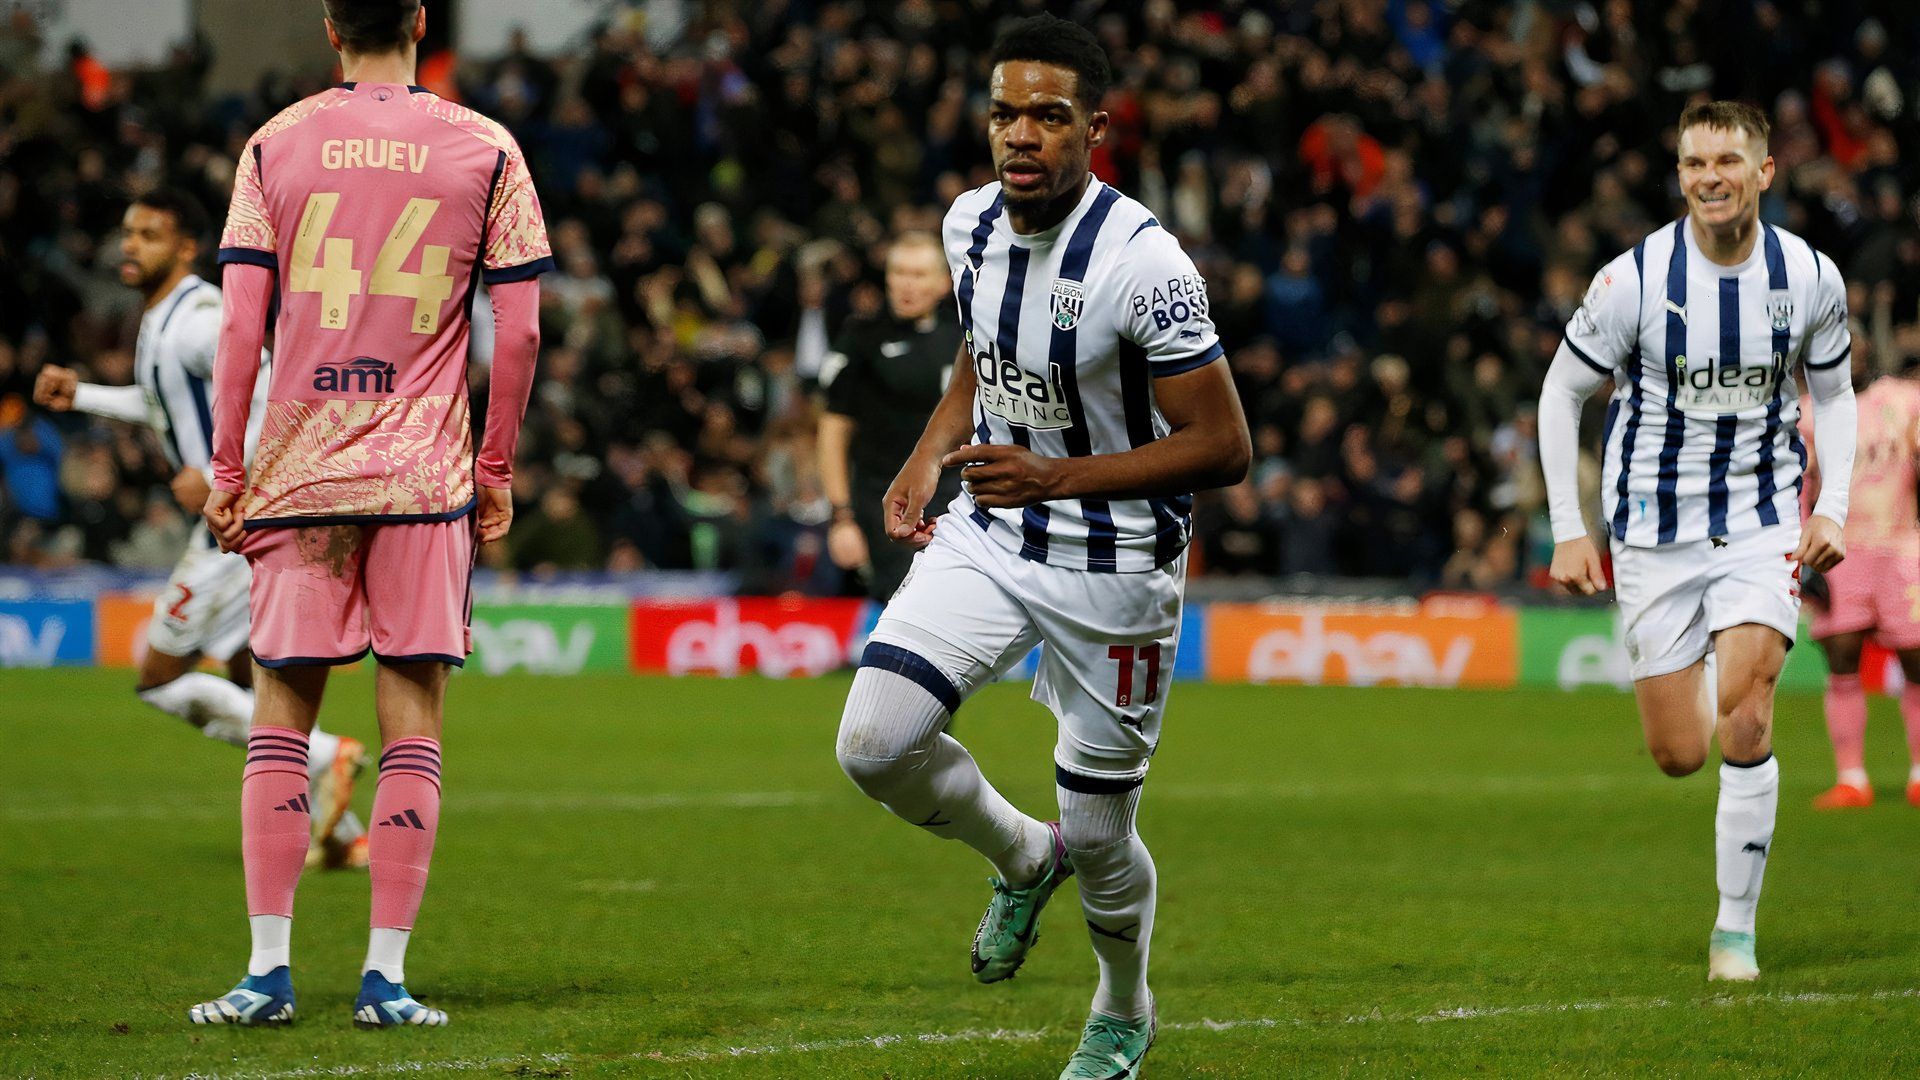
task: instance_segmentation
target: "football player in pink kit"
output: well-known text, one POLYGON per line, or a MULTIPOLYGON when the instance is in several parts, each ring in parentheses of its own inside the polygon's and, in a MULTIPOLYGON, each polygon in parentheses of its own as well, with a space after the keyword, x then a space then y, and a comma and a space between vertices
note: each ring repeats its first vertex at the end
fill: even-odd
MULTIPOLYGON (((1916 455, 1920 455, 1920 383, 1891 376, 1875 377, 1875 364, 1864 328, 1853 330, 1852 371, 1858 405, 1858 441, 1852 477, 1852 514, 1846 525, 1847 560, 1824 574, 1826 599, 1817 602, 1811 633, 1825 650, 1830 672, 1825 699, 1826 720, 1836 759, 1837 784, 1814 800, 1821 810, 1871 806, 1873 796, 1863 759, 1868 707, 1860 676, 1862 649, 1869 634, 1897 654, 1907 681, 1901 703, 1912 762, 1906 791, 1908 803, 1920 808, 1920 508, 1916 508, 1916 455)), ((1803 513, 1819 489, 1818 457, 1814 458, 1803 496, 1803 513)), ((1811 454, 1815 448, 1803 409, 1801 428, 1811 454)))
POLYGON ((260 672, 241 797, 243 854, 253 946, 246 979, 224 997, 192 1007, 195 1023, 284 1024, 295 1012, 289 964, 292 901, 305 853, 307 739, 319 708, 328 668, 372 653, 378 663, 376 706, 383 745, 370 831, 371 940, 353 1019, 363 1025, 440 1025, 447 1016, 414 1000, 402 986, 405 949, 424 890, 439 815, 442 707, 447 673, 469 652, 469 582, 477 544, 502 539, 511 523, 510 471, 537 350, 538 275, 553 265, 540 210, 522 152, 500 124, 412 85, 425 16, 418 0, 325 0, 327 32, 347 82, 292 105, 255 133, 243 151, 221 249, 227 303, 215 365, 213 488, 204 515, 223 547, 245 553, 252 565, 253 649, 260 672), (465 386, 470 303, 477 280, 489 284, 497 343, 485 431, 475 456, 465 386), (266 416, 249 473, 243 466, 243 434, 270 303, 278 296, 275 349, 266 416))

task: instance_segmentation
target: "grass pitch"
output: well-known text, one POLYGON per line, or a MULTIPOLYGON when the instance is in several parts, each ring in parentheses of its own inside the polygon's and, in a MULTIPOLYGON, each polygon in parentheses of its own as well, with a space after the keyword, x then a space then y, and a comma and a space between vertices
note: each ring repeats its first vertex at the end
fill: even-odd
MULTIPOLYGON (((349 1025, 369 903, 363 874, 306 878, 294 938, 300 1022, 283 1031, 192 1028, 185 1008, 225 991, 243 970, 246 942, 236 807, 241 756, 140 705, 125 671, 0 672, 0 1076, 352 1076, 390 1073, 501 1076, 1052 1078, 1074 1046, 1095 973, 1071 889, 1046 915, 1044 941, 1014 982, 983 988, 969 976, 967 943, 987 896, 985 863, 958 845, 933 841, 864 800, 838 772, 831 749, 846 679, 805 682, 460 677, 451 691, 445 810, 431 884, 408 966, 410 989, 453 1017, 441 1031, 362 1032, 349 1025)), ((1659 776, 1644 751, 1625 695, 1179 686, 1141 813, 1162 881, 1153 970, 1163 1021, 1149 1076, 1412 1075, 1914 1075, 1920 1064, 1911 1036, 1920 1020, 1920 813, 1900 799, 1905 756, 1892 704, 1876 700, 1869 747, 1882 801, 1866 812, 1816 815, 1808 800, 1831 779, 1816 698, 1783 698, 1777 740, 1785 775, 1777 844, 1761 913, 1759 986, 1724 990, 1703 980, 1713 907, 1713 772, 1677 782, 1659 776)), ((959 735, 1016 803, 1050 817, 1052 721, 1015 686, 993 686, 962 710, 959 735)), ((370 673, 337 676, 322 723, 372 740, 370 673)))

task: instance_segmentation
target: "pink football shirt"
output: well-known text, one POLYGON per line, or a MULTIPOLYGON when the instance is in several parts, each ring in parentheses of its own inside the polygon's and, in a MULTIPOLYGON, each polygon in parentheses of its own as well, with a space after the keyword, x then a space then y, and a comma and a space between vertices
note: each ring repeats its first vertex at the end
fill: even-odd
POLYGON ((249 478, 217 453, 215 483, 245 491, 240 502, 249 526, 451 520, 467 512, 475 500, 474 452, 466 392, 469 306, 477 280, 493 284, 529 279, 553 266, 542 215, 524 157, 510 134, 496 122, 416 86, 347 83, 293 104, 260 129, 245 145, 218 259, 266 266, 276 272, 278 305, 268 406, 249 478))
MULTIPOLYGON (((1901 378, 1881 377, 1857 394, 1858 438, 1845 536, 1849 549, 1882 550, 1896 548, 1920 531, 1920 509, 1916 505, 1916 455, 1920 453, 1920 383, 1901 378)), ((1810 404, 1803 398, 1800 425, 1810 450, 1814 447, 1810 404)), ((1803 492, 1803 515, 1811 510, 1810 492, 1803 492)))

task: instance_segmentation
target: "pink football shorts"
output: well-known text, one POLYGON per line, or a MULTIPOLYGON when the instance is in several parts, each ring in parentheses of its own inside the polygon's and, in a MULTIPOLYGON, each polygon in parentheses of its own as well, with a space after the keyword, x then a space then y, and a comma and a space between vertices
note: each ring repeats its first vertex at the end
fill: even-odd
POLYGON ((1825 576, 1831 598, 1828 607, 1816 609, 1810 635, 1817 640, 1841 634, 1870 630, 1883 647, 1898 650, 1920 648, 1920 542, 1889 548, 1858 547, 1825 576))
POLYGON ((247 534, 240 548, 252 564, 250 648, 265 667, 344 664, 362 658, 370 649, 377 660, 387 663, 438 661, 460 666, 470 650, 471 574, 477 547, 474 517, 472 513, 450 522, 330 525, 260 529, 247 534))

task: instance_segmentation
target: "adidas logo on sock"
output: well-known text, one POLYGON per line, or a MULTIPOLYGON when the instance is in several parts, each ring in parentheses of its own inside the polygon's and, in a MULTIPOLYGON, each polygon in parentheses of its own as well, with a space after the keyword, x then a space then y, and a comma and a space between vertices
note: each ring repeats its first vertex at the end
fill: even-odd
POLYGON ((413 809, 407 809, 403 813, 394 815, 388 819, 377 823, 378 827, 386 827, 391 826, 425 830, 424 824, 413 809))
POLYGON ((308 794, 303 792, 297 796, 274 808, 275 811, 289 811, 306 813, 310 812, 310 802, 308 794))

